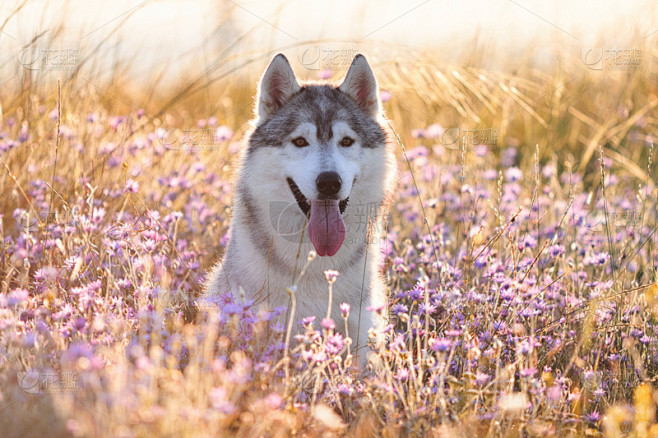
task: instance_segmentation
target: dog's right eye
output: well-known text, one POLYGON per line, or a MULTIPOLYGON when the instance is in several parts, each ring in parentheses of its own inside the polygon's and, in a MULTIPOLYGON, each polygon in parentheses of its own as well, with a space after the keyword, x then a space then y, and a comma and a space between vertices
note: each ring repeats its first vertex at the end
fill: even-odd
POLYGON ((293 138, 292 142, 295 146, 300 147, 304 147, 310 145, 304 137, 298 137, 294 139, 293 138))

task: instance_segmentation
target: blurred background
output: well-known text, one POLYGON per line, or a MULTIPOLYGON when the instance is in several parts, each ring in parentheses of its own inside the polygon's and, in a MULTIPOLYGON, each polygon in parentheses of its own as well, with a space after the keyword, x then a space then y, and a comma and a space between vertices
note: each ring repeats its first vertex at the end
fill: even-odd
MULTIPOLYGON (((112 2, 91 1, 87 2, 26 0, 18 2, 4 1, 1 6, 4 73, 9 74, 17 59, 24 64, 30 61, 30 56, 21 52, 28 46, 55 43, 59 49, 78 49, 79 61, 91 58, 109 68, 119 63, 124 74, 144 80, 152 79, 156 72, 168 80, 178 80, 180 74, 212 72, 219 57, 226 61, 236 57, 255 56, 281 51, 303 66, 311 68, 318 51, 344 48, 372 53, 379 62, 405 59, 412 64, 419 51, 432 51, 435 60, 456 63, 467 60, 480 66, 506 70, 514 67, 509 60, 531 59, 535 65, 545 66, 570 55, 577 62, 583 48, 627 48, 641 41, 656 46, 658 38, 658 5, 651 1, 563 1, 545 2, 533 0, 517 1, 441 3, 430 1, 399 2, 387 0, 377 2, 359 1, 317 2, 289 1, 228 1, 120 0, 112 2)), ((263 60, 256 68, 262 69, 263 60)))

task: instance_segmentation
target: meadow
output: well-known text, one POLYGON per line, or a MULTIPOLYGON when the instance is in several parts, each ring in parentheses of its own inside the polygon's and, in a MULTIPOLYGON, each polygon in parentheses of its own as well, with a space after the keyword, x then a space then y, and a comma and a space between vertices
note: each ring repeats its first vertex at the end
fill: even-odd
MULTIPOLYGON (((41 54, 26 67, 24 56, 16 64, 16 86, 4 87, 0 97, 0 432, 3 436, 451 436, 658 436, 656 415, 658 363, 658 205, 656 136, 658 125, 657 36, 639 39, 621 54, 602 48, 601 60, 569 51, 548 68, 535 67, 528 56, 510 60, 507 70, 486 69, 482 50, 455 66, 420 48, 401 62, 375 46, 371 60, 380 85, 384 110, 393 128, 399 171, 397 199, 378 238, 385 258, 380 270, 389 285, 389 306, 370 310, 388 315, 384 346, 374 352, 378 365, 357 370, 351 342, 332 329, 346 321, 285 320, 286 309, 262 309, 239 297, 224 295, 216 303, 202 300, 203 280, 226 246, 235 168, 245 124, 251 118, 257 75, 276 52, 270 51, 217 61, 226 65, 207 76, 182 78, 164 94, 123 76, 119 64, 110 77, 94 76, 83 68, 96 61, 80 52, 68 66, 43 55, 43 47, 63 47, 52 42, 34 41, 41 54), (302 327, 303 334, 289 338, 292 327, 302 327), (241 66, 257 67, 242 75, 241 66)), ((304 42, 332 58, 314 69, 292 66, 307 79, 339 81, 346 70, 344 43, 304 42)), ((299 60, 300 47, 293 47, 288 57, 299 60)))

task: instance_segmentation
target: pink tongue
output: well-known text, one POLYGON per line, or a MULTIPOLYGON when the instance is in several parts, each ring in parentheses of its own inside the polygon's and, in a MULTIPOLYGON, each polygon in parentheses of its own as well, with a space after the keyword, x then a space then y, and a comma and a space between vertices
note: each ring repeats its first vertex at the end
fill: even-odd
POLYGON ((311 211, 308 229, 309 235, 317 253, 321 256, 332 256, 340 249, 345 237, 346 229, 340 211, 338 200, 317 200, 311 202, 311 211))

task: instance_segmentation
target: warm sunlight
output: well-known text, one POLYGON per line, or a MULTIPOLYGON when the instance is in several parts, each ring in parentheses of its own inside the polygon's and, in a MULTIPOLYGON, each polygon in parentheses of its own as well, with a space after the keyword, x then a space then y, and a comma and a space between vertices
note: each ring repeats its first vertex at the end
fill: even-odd
POLYGON ((158 437, 235 436, 658 437, 658 204, 656 139, 658 135, 658 3, 649 1, 337 1, 64 1, 21 0, 0 3, 0 435, 4 437, 158 437))

